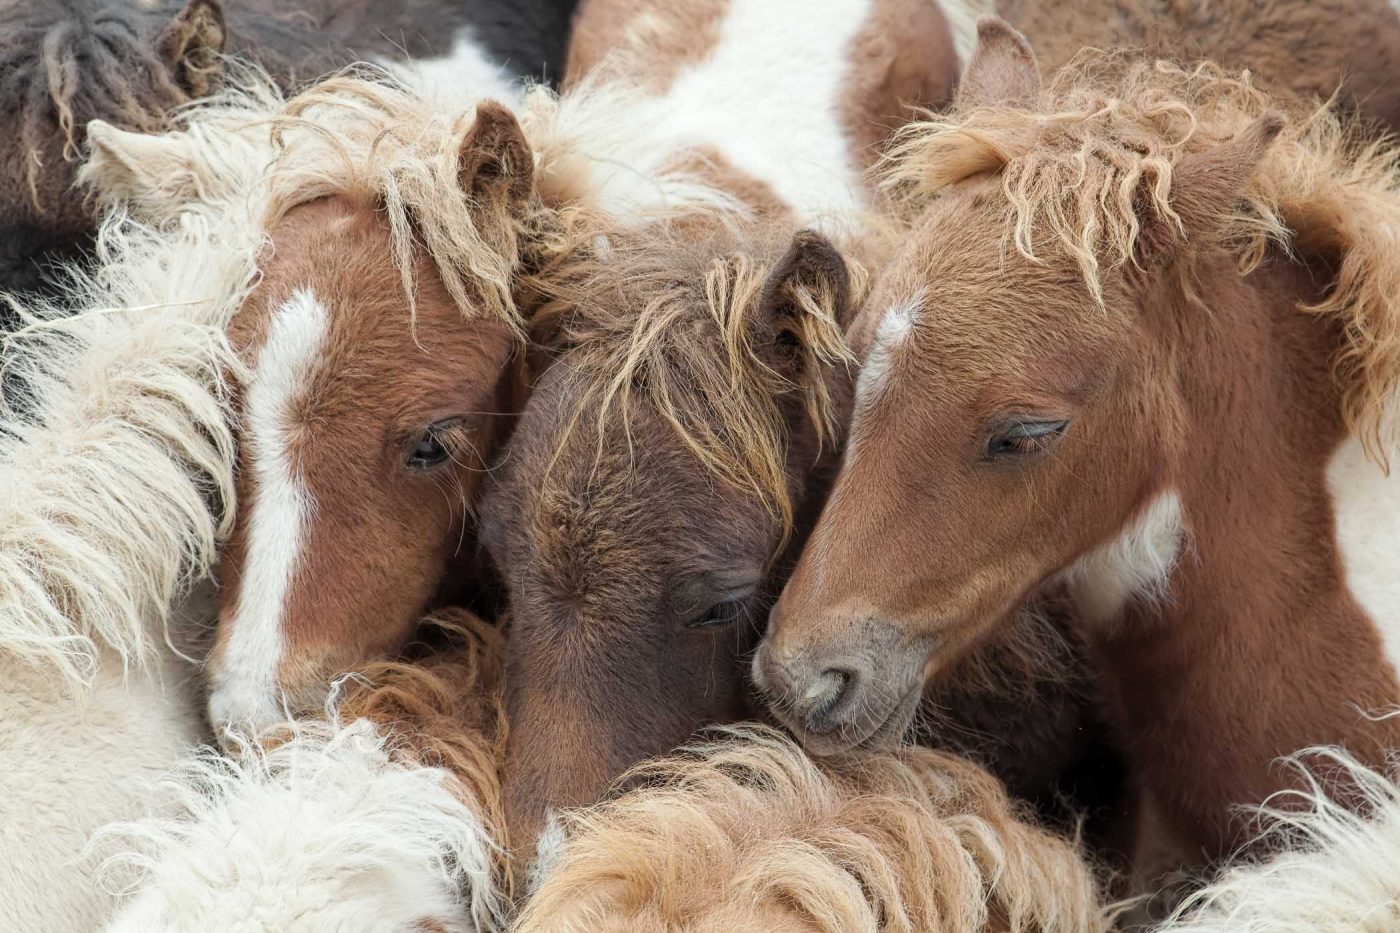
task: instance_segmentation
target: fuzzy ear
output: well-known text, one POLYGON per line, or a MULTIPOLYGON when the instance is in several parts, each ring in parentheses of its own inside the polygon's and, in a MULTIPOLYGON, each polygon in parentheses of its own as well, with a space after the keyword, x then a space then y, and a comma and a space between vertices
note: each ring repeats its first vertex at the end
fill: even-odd
POLYGON ((199 192, 196 174, 187 142, 181 134, 145 134, 120 130, 100 120, 93 120, 87 126, 88 159, 78 174, 79 183, 95 191, 101 202, 127 201, 136 205, 148 216, 165 216, 161 205, 185 203, 199 192))
POLYGON ((1035 55, 1026 37, 998 16, 983 16, 977 22, 978 43, 963 73, 957 96, 957 106, 972 107, 981 105, 1030 106, 1038 96, 1041 86, 1041 75, 1035 55))
POLYGON ((222 74, 220 55, 224 48, 227 36, 220 0, 187 0, 186 4, 160 34, 157 40, 157 51, 169 65, 176 84, 193 98, 205 97, 214 90, 222 74))
POLYGON ((516 117, 503 105, 494 101, 484 101, 477 105, 474 123, 464 136, 460 145, 458 177, 463 190, 475 203, 489 210, 500 210, 519 216, 528 205, 534 187, 534 169, 532 152, 516 117))
POLYGON ((1207 151, 1188 155, 1174 170, 1168 203, 1180 219, 1181 227, 1188 240, 1212 236, 1217 232, 1273 142, 1285 126, 1285 118, 1278 112, 1269 112, 1258 118, 1233 138, 1207 151))
POLYGON ((795 382, 808 382, 811 369, 820 364, 848 357, 841 325, 851 316, 851 295, 850 276, 845 260, 829 240, 813 230, 802 230, 796 234, 788 249, 769 274, 760 291, 758 301, 758 319, 765 326, 770 365, 795 382))

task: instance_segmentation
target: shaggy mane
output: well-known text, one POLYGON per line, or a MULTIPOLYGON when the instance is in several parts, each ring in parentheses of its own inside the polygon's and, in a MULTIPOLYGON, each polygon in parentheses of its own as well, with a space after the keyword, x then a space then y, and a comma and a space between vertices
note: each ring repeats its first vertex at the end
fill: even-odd
POLYGON ((980 931, 988 928, 1080 933, 1103 928, 1095 880, 1072 844, 1021 820, 997 780, 963 758, 916 747, 885 754, 860 753, 814 762, 778 731, 754 725, 721 730, 721 741, 684 748, 675 756, 640 765, 617 784, 637 788, 597 806, 563 814, 568 842, 516 924, 519 933, 640 929, 821 930, 980 931))
MULTIPOLYGON (((759 318, 758 298, 770 270, 788 241, 789 228, 739 230, 723 222, 709 227, 684 222, 656 224, 644 231, 595 236, 553 265, 534 283, 543 302, 532 325, 543 341, 563 353, 562 362, 586 384, 559 449, 561 454, 584 408, 597 399, 593 429, 600 461, 608 439, 619 425, 631 449, 631 413, 637 404, 650 405, 668 422, 689 450, 719 478, 758 497, 788 528, 793 522, 786 467, 787 428, 781 405, 783 398, 800 393, 810 420, 824 442, 835 436, 835 412, 822 369, 852 360, 836 316, 835 296, 802 289, 793 298, 801 313, 793 325, 804 354, 798 383, 774 369, 761 353, 761 342, 775 337, 759 318)), ((863 290, 863 275, 857 275, 856 292, 863 290)))
MULTIPOLYGON (((457 186, 457 145, 473 114, 445 105, 439 110, 394 81, 341 76, 287 100, 261 71, 230 66, 225 91, 191 105, 176 118, 180 129, 157 137, 123 136, 99 123, 89 128, 92 157, 80 176, 98 189, 108 207, 92 269, 71 269, 58 297, 13 309, 28 325, 5 339, 5 365, 26 391, 0 407, 0 648, 28 660, 52 663, 72 682, 87 678, 98 650, 111 649, 139 668, 159 649, 172 606, 192 582, 208 575, 234 510, 232 384, 243 374, 224 333, 255 283, 268 227, 296 205, 333 193, 358 194, 382 201, 410 300, 414 249, 429 248, 462 313, 492 313, 521 328, 509 288, 521 224, 481 221, 465 197, 442 196, 457 186)), ((543 230, 527 242, 543 250, 552 241, 543 230)))
POLYGON ((415 663, 376 663, 343 680, 327 706, 327 719, 290 722, 253 737, 230 731, 224 736, 231 755, 204 748, 158 787, 156 812, 143 820, 109 826, 96 838, 99 847, 118 850, 103 862, 107 882, 134 892, 112 929, 180 929, 221 926, 229 915, 255 914, 274 929, 316 930, 343 924, 389 928, 429 915, 452 931, 502 929, 509 901, 508 865, 502 845, 504 827, 497 762, 504 742, 503 643, 498 632, 467 612, 457 611, 426 620, 449 640, 415 663))
POLYGON ((1257 268, 1271 248, 1318 251, 1337 261, 1336 280, 1325 299, 1303 310, 1336 318, 1344 326, 1348 343, 1333 362, 1348 426, 1382 460, 1392 441, 1383 414, 1400 382, 1400 263, 1395 253, 1400 220, 1400 152, 1325 106, 1314 111, 1285 106, 1252 86, 1248 73, 1233 76, 1208 63, 1188 70, 1162 61, 1149 64, 1102 53, 1087 53, 1056 76, 1029 109, 962 105, 947 114, 905 127, 884 168, 884 184, 916 204, 957 182, 982 173, 998 174, 1013 216, 1005 236, 1026 259, 1040 260, 1047 249, 1061 249, 1077 263, 1095 300, 1103 303, 1102 272, 1136 262, 1144 214, 1162 219, 1179 234, 1182 222, 1170 204, 1174 171, 1186 156, 1214 149, 1269 113, 1290 113, 1290 122, 1269 148, 1238 204, 1223 219, 1222 243, 1238 257, 1242 274, 1257 268))
POLYGON ((1303 933, 1323 929, 1384 933, 1400 925, 1400 792, 1393 767, 1387 773, 1369 768, 1340 748, 1307 749, 1284 760, 1303 777, 1302 789, 1278 793, 1257 810, 1272 857, 1245 861, 1230 868, 1203 889, 1187 897, 1157 933, 1303 933), (1362 806, 1339 801, 1324 786, 1324 777, 1330 781, 1340 776, 1342 785, 1355 792, 1362 806))
MULTIPOLYGON (((458 182, 458 159, 461 140, 474 121, 475 110, 417 90, 384 71, 361 65, 357 70, 326 79, 285 100, 269 87, 263 94, 225 94, 214 104, 197 104, 176 116, 185 150, 182 177, 165 191, 148 192, 141 200, 143 209, 168 217, 178 213, 187 201, 219 187, 227 167, 219 149, 230 137, 251 140, 266 148, 265 170, 241 196, 256 199, 260 211, 248 219, 267 231, 295 207, 326 197, 342 196, 381 210, 389 223, 395 263, 399 267, 411 312, 416 312, 413 254, 421 248, 432 257, 450 295, 464 315, 491 314, 521 329, 512 294, 512 275, 528 233, 549 217, 539 204, 524 218, 484 213, 485 205, 474 204, 458 182)), ((79 178, 102 191, 117 167, 99 145, 79 178)))
MULTIPOLYGON (((503 760, 508 726, 504 701, 504 639, 501 631, 466 610, 444 610, 421 623, 436 630, 435 642, 446 640, 449 644, 430 649, 412 662, 374 662, 339 684, 335 711, 342 723, 363 718, 376 723, 393 738, 395 756, 428 767, 442 768, 450 774, 460 796, 473 810, 491 840, 505 840, 506 824, 498 763, 503 760)), ((511 890, 511 862, 498 844, 492 848, 493 878, 481 879, 511 890)))

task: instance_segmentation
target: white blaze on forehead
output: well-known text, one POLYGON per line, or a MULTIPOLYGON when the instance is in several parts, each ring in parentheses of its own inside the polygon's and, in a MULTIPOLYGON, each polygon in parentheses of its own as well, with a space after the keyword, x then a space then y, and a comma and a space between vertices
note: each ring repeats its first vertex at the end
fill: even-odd
POLYGON ((889 376, 894 354, 908 342, 927 296, 927 288, 921 288, 911 296, 890 306, 881 319, 859 374, 856 390, 857 412, 878 396, 889 376))
MULTIPOLYGON (((1334 510, 1335 534, 1348 590, 1376 626, 1386 657, 1400 676, 1400 471, 1387 475, 1383 469, 1367 457, 1360 442, 1351 438, 1337 450, 1328 466, 1326 479, 1334 510)), ((1391 452, 1393 467, 1396 453, 1391 452)))
POLYGON ((243 469, 250 475, 252 491, 244 561, 239 580, 238 600, 233 615, 222 622, 227 628, 223 650, 213 674, 215 687, 210 696, 210 717, 216 724, 230 722, 264 725, 283 718, 276 674, 284 651, 282 624, 287 594, 296 568, 312 503, 289 457, 288 434, 292 409, 319 359, 327 330, 327 310, 308 289, 300 289, 274 311, 267 340, 259 352, 247 393, 242 429, 245 437, 243 469))

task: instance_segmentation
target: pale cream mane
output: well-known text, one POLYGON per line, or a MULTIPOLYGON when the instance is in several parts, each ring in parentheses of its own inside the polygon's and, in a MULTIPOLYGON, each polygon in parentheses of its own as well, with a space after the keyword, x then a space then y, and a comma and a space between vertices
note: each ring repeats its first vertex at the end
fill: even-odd
POLYGON ((965 759, 929 749, 906 747, 895 753, 856 753, 813 761, 785 735, 753 724, 725 729, 720 740, 640 765, 615 785, 637 788, 595 806, 563 814, 568 842, 514 927, 522 932, 645 929, 978 931, 991 929, 1085 932, 1104 928, 1094 876, 1070 843, 1023 821, 996 778, 965 759))
POLYGON ((1209 64, 1187 69, 1165 63, 1134 63, 1108 55, 1092 55, 1061 71, 1030 108, 966 106, 906 128, 884 169, 886 185, 915 205, 974 174, 997 174, 1011 211, 1006 238, 1022 256, 1039 261, 1047 249, 1060 249, 1077 263, 1095 300, 1103 303, 1103 274, 1137 262, 1145 216, 1161 218, 1181 234, 1181 220, 1172 207, 1173 174, 1184 158, 1222 144, 1270 112, 1285 112, 1292 118, 1269 149, 1238 203, 1223 217, 1222 245, 1236 253, 1243 273, 1258 267, 1270 249, 1317 251, 1337 261, 1337 280, 1325 299, 1302 310, 1334 317, 1344 324, 1348 342, 1333 362, 1344 400, 1343 413, 1354 432, 1382 459, 1395 440, 1385 428, 1385 410, 1400 382, 1400 153, 1388 142, 1377 142, 1329 108, 1288 107, 1252 86, 1248 75, 1231 75, 1209 64))
POLYGON ((364 70, 327 79, 284 101, 271 91, 254 94, 239 90, 181 113, 178 133, 163 137, 169 150, 149 174, 132 180, 127 173, 140 172, 107 142, 112 134, 99 131, 92 158, 81 177, 109 199, 135 199, 143 211, 163 218, 177 215, 190 201, 214 198, 245 207, 244 221, 270 231, 291 209, 324 197, 341 196, 359 199, 382 213, 390 226, 393 252, 412 309, 414 297, 414 254, 421 249, 431 256, 450 295, 465 315, 488 314, 520 326, 512 295, 512 275, 527 228, 541 219, 538 204, 524 219, 490 212, 488 206, 473 203, 458 179, 458 157, 462 140, 476 114, 419 92, 382 72, 364 70), (252 159, 256 172, 232 166, 224 154, 229 145, 260 154, 252 159))

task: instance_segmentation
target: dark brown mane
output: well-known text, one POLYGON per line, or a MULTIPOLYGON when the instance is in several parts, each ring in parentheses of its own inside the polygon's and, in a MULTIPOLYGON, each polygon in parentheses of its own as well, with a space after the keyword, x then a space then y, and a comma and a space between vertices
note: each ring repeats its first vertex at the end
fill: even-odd
MULTIPOLYGON (((76 131, 88 118, 99 113, 109 119, 119 119, 132 130, 155 131, 161 127, 166 110, 189 99, 186 93, 174 82, 169 65, 160 58, 153 39, 169 16, 166 10, 143 10, 133 3, 111 0, 57 0, 53 3, 8 10, 0 41, 0 100, 6 101, 6 110, 19 113, 21 138, 27 152, 37 152, 54 120, 65 134, 64 157, 74 160, 78 155, 76 131)), ((25 167, 32 197, 38 199, 35 176, 43 168, 30 159, 25 167)))
MULTIPOLYGON (((787 424, 782 399, 800 397, 820 438, 831 438, 835 416, 822 371, 825 365, 850 359, 839 324, 829 311, 833 296, 802 294, 804 338, 796 341, 811 358, 799 370, 806 375, 797 382, 776 369, 759 348, 773 336, 755 313, 765 278, 790 240, 791 228, 786 222, 739 231, 718 223, 698 235, 695 226, 684 222, 594 238, 555 263, 535 285, 542 304, 532 323, 536 338, 554 353, 566 354, 568 368, 589 383, 576 410, 589 409, 588 399, 600 399, 592 429, 601 456, 605 444, 621 438, 630 446, 629 412, 635 404, 650 404, 668 421, 689 449, 718 477, 755 495, 788 526, 792 518, 785 459, 787 424)), ((561 451, 577 424, 578 414, 560 444, 561 451)))

